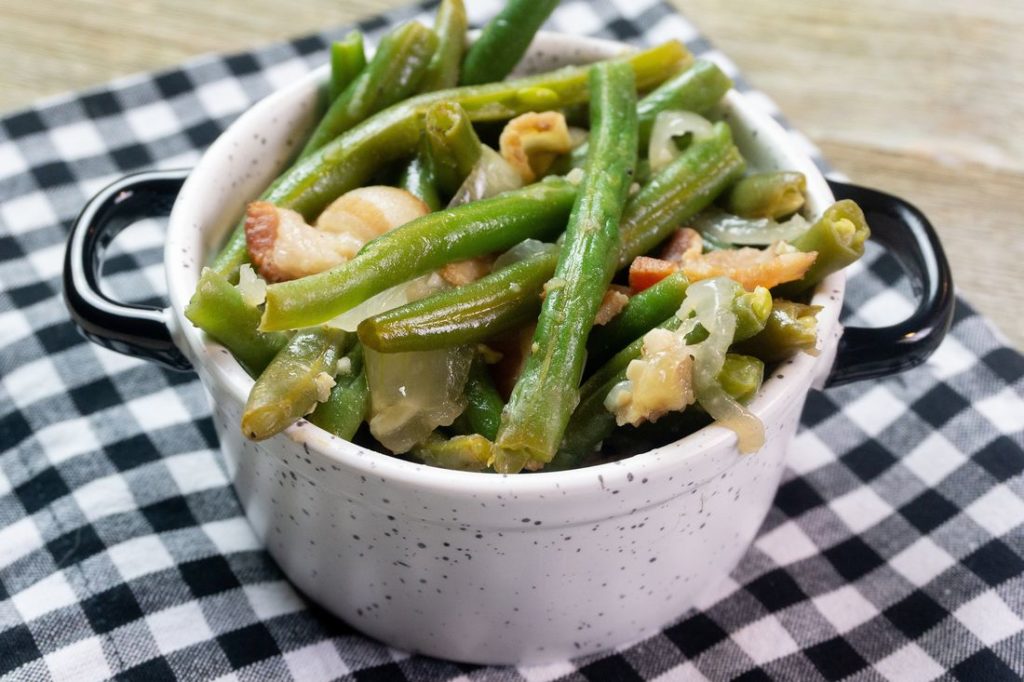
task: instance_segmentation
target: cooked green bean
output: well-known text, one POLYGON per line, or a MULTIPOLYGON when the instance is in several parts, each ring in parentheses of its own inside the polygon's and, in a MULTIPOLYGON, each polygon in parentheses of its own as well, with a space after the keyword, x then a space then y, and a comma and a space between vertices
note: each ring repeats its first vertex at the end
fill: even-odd
MULTIPOLYGON (((586 66, 570 66, 547 73, 503 82, 426 93, 397 104, 373 116, 339 136, 287 170, 261 198, 281 207, 294 209, 311 221, 329 203, 342 194, 363 184, 384 164, 414 155, 421 133, 421 118, 426 108, 435 102, 449 101, 461 104, 473 121, 501 121, 529 111, 557 109, 586 100, 589 96, 586 66)), ((679 41, 669 41, 658 46, 614 60, 628 63, 636 73, 637 88, 644 89, 656 86, 693 58, 679 41)), ((212 266, 218 272, 230 278, 248 258, 243 220, 237 226, 212 266)))
POLYGON ((677 311, 682 303, 689 283, 683 272, 676 272, 658 283, 633 296, 619 314, 604 326, 597 326, 592 330, 588 343, 588 365, 593 367, 601 364, 614 354, 656 326, 677 311))
POLYGON ((328 102, 334 102, 359 74, 366 65, 363 35, 360 31, 355 30, 348 33, 343 40, 333 42, 331 48, 331 65, 328 94, 328 102))
POLYGON ((492 443, 482 435, 457 435, 447 439, 435 432, 429 436, 426 441, 414 447, 411 453, 414 457, 431 466, 464 471, 482 471, 486 469, 491 455, 492 443))
POLYGON ((477 355, 472 364, 465 388, 467 403, 465 410, 456 420, 453 426, 457 432, 465 435, 478 434, 493 441, 497 434, 504 402, 498 392, 488 369, 481 357, 477 355))
MULTIPOLYGON (((535 316, 542 287, 553 271, 554 261, 549 255, 529 258, 514 269, 505 268, 460 289, 441 292, 369 319, 359 335, 368 346, 382 351, 423 350, 481 341, 535 316)), ((732 142, 728 127, 720 123, 709 138, 695 142, 675 161, 662 171, 651 184, 628 200, 620 226, 621 241, 620 266, 625 266, 669 236, 677 227, 711 203, 743 169, 742 158, 732 142)))
POLYGON ((817 339, 817 313, 822 309, 818 306, 812 306, 775 298, 772 312, 763 330, 735 347, 737 351, 755 356, 768 363, 775 363, 788 358, 799 351, 809 351, 816 347, 817 339))
POLYGON ((777 219, 793 214, 804 205, 805 199, 806 178, 802 173, 790 171, 776 171, 749 175, 738 181, 726 195, 724 205, 729 212, 747 218, 768 218, 777 219))
POLYGON ((310 422, 331 433, 346 440, 351 440, 368 414, 369 406, 369 390, 363 364, 362 347, 357 343, 346 356, 348 360, 348 371, 339 374, 327 400, 317 406, 308 418, 310 422))
POLYGON ((438 41, 434 32, 415 21, 400 26, 383 37, 373 57, 362 71, 333 102, 305 146, 300 158, 310 154, 375 113, 416 93, 438 41))
MULTIPOLYGON (((685 110, 703 114, 714 106, 732 86, 732 81, 719 67, 712 62, 700 59, 695 61, 692 66, 664 82, 638 102, 639 148, 642 153, 646 153, 655 119, 660 112, 671 110, 685 110)), ((585 143, 573 150, 567 164, 565 158, 559 167, 559 171, 567 171, 569 167, 581 167, 586 156, 588 145, 585 143)))
POLYGON ((427 152, 433 169, 437 189, 448 197, 454 195, 480 158, 482 146, 479 139, 466 112, 459 104, 450 102, 439 102, 429 107, 425 112, 424 123, 427 152))
POLYGON ((422 200, 433 212, 441 209, 441 202, 438 192, 431 163, 424 152, 420 152, 408 162, 399 179, 398 186, 422 200))
POLYGON ((384 290, 452 262, 507 249, 526 238, 554 238, 562 230, 576 195, 576 188, 564 179, 550 178, 545 181, 491 198, 428 214, 388 232, 365 245, 355 258, 328 271, 294 280, 268 286, 265 310, 261 326, 262 330, 283 330, 320 324, 384 290))
POLYGON ((244 435, 253 440, 262 440, 281 432, 315 407, 321 394, 321 374, 333 379, 341 347, 347 334, 342 331, 324 327, 299 330, 272 360, 253 385, 242 416, 241 424, 244 435))
POLYGON ((463 0, 442 0, 435 15, 434 30, 438 37, 438 46, 428 66, 420 88, 424 92, 428 92, 455 87, 458 83, 461 63, 463 58, 467 37, 468 20, 463 0))
POLYGON ((750 401, 760 388, 763 382, 765 365, 763 361, 756 357, 731 352, 726 354, 723 366, 717 377, 718 381, 729 395, 742 403, 750 401))
POLYGON ((470 47, 463 62, 460 82, 465 85, 480 84, 504 79, 513 69, 525 53, 536 32, 558 5, 558 0, 508 0, 502 10, 489 22, 485 25, 476 41, 470 47))
POLYGON ((246 304, 237 288, 231 285, 226 278, 209 268, 204 268, 194 293, 185 310, 185 315, 190 321, 223 346, 236 358, 250 376, 258 376, 288 340, 287 334, 279 332, 260 332, 258 328, 261 312, 257 307, 246 304))
POLYGON ((695 141, 676 159, 645 185, 631 199, 623 217, 622 232, 622 245, 619 257, 619 268, 627 267, 637 257, 650 251, 669 236, 681 224, 708 206, 727 187, 744 172, 745 162, 732 141, 731 131, 726 123, 715 124, 709 137, 695 141))
POLYGON ((785 298, 793 298, 815 286, 827 276, 851 264, 863 255, 865 242, 871 234, 861 208, 851 200, 841 200, 830 206, 816 222, 803 234, 791 242, 794 247, 803 252, 817 251, 817 258, 800 280, 783 284, 775 288, 774 293, 785 298))
POLYGON ((637 137, 635 79, 632 70, 622 63, 603 63, 591 67, 591 149, 566 231, 554 277, 546 285, 547 290, 534 337, 534 351, 528 358, 502 416, 494 454, 494 469, 506 474, 548 463, 556 452, 578 397, 586 350, 586 338, 615 269, 619 243, 619 225, 637 159, 637 137))
POLYGON ((369 347, 382 352, 398 352, 433 349, 479 342, 535 318, 541 306, 540 291, 555 271, 559 252, 553 248, 500 269, 472 283, 456 288, 443 290, 430 296, 366 319, 357 327, 360 340, 369 347))

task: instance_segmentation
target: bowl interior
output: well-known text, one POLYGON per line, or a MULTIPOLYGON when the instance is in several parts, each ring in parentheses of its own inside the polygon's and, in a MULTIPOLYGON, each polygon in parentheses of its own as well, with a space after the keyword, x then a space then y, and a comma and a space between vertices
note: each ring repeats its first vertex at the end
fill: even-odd
MULTIPOLYGON (((165 254, 173 331, 177 342, 205 379, 223 384, 239 403, 245 401, 253 381, 227 352, 184 319, 182 312, 192 294, 202 268, 232 229, 248 201, 259 195, 282 170, 304 140, 301 132, 312 125, 322 84, 328 76, 327 66, 263 100, 238 119, 206 152, 183 187, 170 220, 165 254)), ((562 472, 542 472, 525 476, 495 476, 435 469, 364 449, 328 435, 316 428, 292 428, 276 438, 290 438, 308 445, 318 457, 362 471, 371 465, 375 475, 387 475, 417 488, 470 489, 476 492, 518 490, 523 492, 549 489, 554 480, 564 489, 592 484, 596 476, 603 481, 625 476, 624 468, 613 463, 562 472)), ((808 203, 804 212, 813 218, 834 200, 822 175, 781 126, 752 102, 734 90, 729 92, 713 115, 731 124, 736 143, 753 169, 794 169, 806 174, 808 203)), ((777 400, 794 400, 794 391, 803 392, 811 378, 825 374, 831 363, 828 347, 839 335, 838 318, 846 278, 838 272, 820 285, 812 301, 823 308, 819 316, 819 348, 825 347, 821 358, 800 354, 787 366, 784 376, 769 378, 749 408, 757 415, 777 400)), ((519 71, 536 71, 611 57, 630 49, 621 43, 540 32, 519 71)), ((631 470, 654 474, 735 438, 731 431, 712 425, 668 446, 630 457, 631 470)), ((719 470, 707 469, 708 478, 719 470)))

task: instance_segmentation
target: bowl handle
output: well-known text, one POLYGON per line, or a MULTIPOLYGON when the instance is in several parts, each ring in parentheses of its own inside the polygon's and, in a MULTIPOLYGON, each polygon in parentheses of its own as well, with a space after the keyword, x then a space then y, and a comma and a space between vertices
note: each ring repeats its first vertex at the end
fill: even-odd
POLYGON ((87 203, 71 228, 65 255, 63 277, 65 303, 77 327, 86 338, 100 345, 124 354, 150 360, 169 368, 184 371, 193 369, 191 364, 175 344, 167 323, 169 308, 127 304, 113 300, 101 291, 99 284, 103 258, 106 248, 120 231, 140 219, 168 215, 189 170, 178 169, 135 173, 124 177, 102 190, 87 203))
POLYGON ((835 362, 826 382, 827 387, 894 374, 922 364, 940 344, 951 324, 954 308, 954 286, 949 265, 938 237, 928 220, 917 208, 900 198, 872 189, 830 180, 829 184, 836 199, 853 199, 864 210, 873 238, 884 246, 895 257, 907 274, 912 290, 919 300, 916 310, 905 320, 896 324, 880 328, 847 327, 840 339, 835 362))

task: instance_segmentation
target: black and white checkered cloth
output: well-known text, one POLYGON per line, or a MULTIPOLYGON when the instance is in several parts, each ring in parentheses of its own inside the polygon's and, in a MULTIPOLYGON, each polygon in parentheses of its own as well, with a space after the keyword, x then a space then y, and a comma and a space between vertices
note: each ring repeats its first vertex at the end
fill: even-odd
MULTIPOLYGON (((1024 360, 962 301, 950 337, 927 365, 895 378, 811 394, 773 510, 747 556, 715 594, 660 635, 607 654, 535 668, 484 668, 413 657, 372 642, 300 597, 261 549, 240 510, 222 467, 205 397, 195 375, 177 374, 84 343, 67 316, 60 294, 62 254, 68 226, 89 195, 126 172, 144 168, 189 166, 235 116, 259 99, 324 61, 327 44, 345 32, 339 29, 242 54, 201 58, 174 70, 122 79, 101 88, 48 101, 0 120, 0 677, 11 680, 190 679, 518 680, 843 679, 929 680, 946 675, 963 680, 1020 679, 1024 665, 1024 360)), ((670 8, 658 0, 564 1, 549 25, 557 30, 649 43, 682 37, 696 53, 710 54, 735 75, 735 69, 670 8)), ((144 223, 126 233, 106 267, 109 288, 134 300, 160 298, 162 284, 160 224, 144 223)), ((893 260, 875 255, 857 268, 848 288, 848 321, 862 325, 890 321, 909 310, 893 260)), ((359 26, 374 39, 395 23, 432 10, 416 6, 366 21, 359 26)), ((473 2, 477 24, 494 10, 495 2, 473 2)))

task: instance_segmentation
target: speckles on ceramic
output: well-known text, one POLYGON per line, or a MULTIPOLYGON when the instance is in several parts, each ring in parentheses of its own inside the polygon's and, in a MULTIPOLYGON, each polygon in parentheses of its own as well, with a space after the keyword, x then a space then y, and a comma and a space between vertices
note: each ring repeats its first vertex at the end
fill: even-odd
MULTIPOLYGON (((445 471, 392 458, 342 441, 303 421, 261 444, 244 440, 238 424, 251 381, 229 354, 185 322, 182 311, 195 287, 199 268, 240 214, 245 201, 259 194, 300 142, 296 131, 312 117, 320 73, 262 102, 240 118, 212 147, 186 182, 170 220, 167 259, 172 331, 211 395, 213 418, 235 489, 253 527, 289 578, 308 596, 359 629, 394 646, 446 658, 487 663, 538 663, 597 651, 640 638, 681 615, 731 570, 757 531, 775 492, 808 387, 826 377, 841 330, 837 322, 843 291, 843 275, 832 275, 812 300, 821 307, 819 357, 800 356, 781 366, 751 405, 766 426, 766 446, 753 456, 737 454, 734 433, 712 426, 675 443, 617 462, 575 471, 507 476, 445 471)), ((823 179, 774 122, 757 114, 737 93, 730 93, 719 112, 730 120, 742 151, 757 167, 798 169, 807 174, 810 210, 817 213, 831 198, 823 179)), ((524 66, 539 69, 608 56, 624 49, 619 44, 549 35, 539 36, 524 66)))

